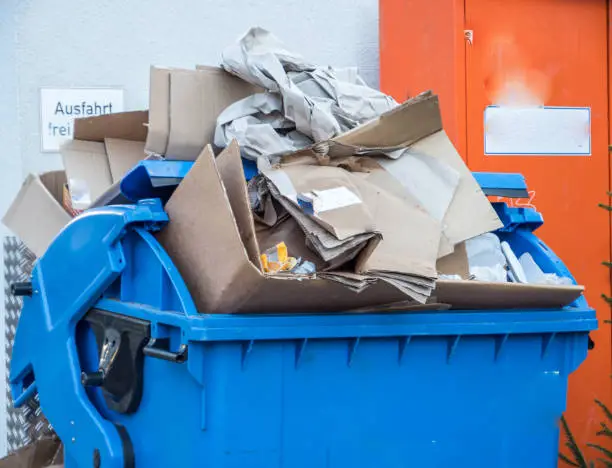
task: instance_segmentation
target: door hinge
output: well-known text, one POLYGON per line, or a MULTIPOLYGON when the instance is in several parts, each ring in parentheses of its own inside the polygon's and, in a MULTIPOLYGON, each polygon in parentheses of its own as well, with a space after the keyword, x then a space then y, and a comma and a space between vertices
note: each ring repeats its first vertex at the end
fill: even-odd
POLYGON ((464 30, 464 37, 468 44, 472 45, 473 44, 474 34, 473 30, 464 30))

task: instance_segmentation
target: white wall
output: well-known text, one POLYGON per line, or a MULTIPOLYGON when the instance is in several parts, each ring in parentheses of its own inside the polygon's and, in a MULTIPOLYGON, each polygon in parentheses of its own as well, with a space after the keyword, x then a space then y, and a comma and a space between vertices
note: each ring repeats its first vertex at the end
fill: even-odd
MULTIPOLYGON (((20 132, 18 115, 19 103, 19 94, 17 77, 16 36, 17 29, 13 17, 18 0, 6 0, 0 7, 0 173, 0 214, 4 213, 13 195, 19 187, 22 171, 22 155, 19 145, 19 136, 20 132)), ((5 454, 6 450, 6 431, 5 346, 4 313, 4 283, 0 289, 0 455, 5 454)), ((4 271, 2 240, 8 233, 4 226, 0 224, 0 267, 4 271)))
MULTIPOLYGON (((150 64, 191 67, 196 64, 219 64, 221 50, 251 26, 259 25, 271 30, 285 42, 288 48, 300 52, 312 62, 340 66, 358 65, 365 80, 372 86, 378 86, 378 0, 228 0, 206 1, 184 0, 100 0, 95 2, 70 0, 1 0, 0 12, 0 216, 4 212, 27 172, 40 172, 61 167, 59 155, 40 153, 39 117, 39 91, 41 87, 73 87, 118 86, 124 88, 126 110, 145 109, 148 101, 148 68, 150 64)), ((4 411, 4 392, 0 392, 0 411, 4 411)), ((0 455, 3 451, 4 437, 0 437, 0 455)), ((0 430, 5 419, 0 413, 0 430)), ((0 343, 5 335, 1 329, 0 343)), ((2 366, 0 376, 4 382, 2 366)))

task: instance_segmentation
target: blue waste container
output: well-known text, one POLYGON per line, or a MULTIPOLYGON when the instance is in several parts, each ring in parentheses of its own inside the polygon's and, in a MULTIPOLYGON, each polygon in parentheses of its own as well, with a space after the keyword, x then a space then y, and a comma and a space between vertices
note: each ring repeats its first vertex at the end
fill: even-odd
MULTIPOLYGON (((565 408, 568 377, 586 357, 589 332, 597 327, 595 314, 582 297, 564 309, 401 312, 369 314, 212 315, 197 311, 182 278, 153 234, 168 221, 159 200, 145 200, 132 205, 97 208, 84 213, 61 232, 34 268, 31 284, 16 285, 16 291, 26 297, 14 345, 10 379, 15 403, 19 406, 38 392, 42 409, 65 445, 65 468, 189 467, 264 468, 555 467, 559 435, 558 420, 565 408)), ((535 211, 498 204, 496 208, 505 225, 499 233, 520 254, 529 251, 544 271, 569 276, 562 262, 531 232, 543 222, 535 211)))

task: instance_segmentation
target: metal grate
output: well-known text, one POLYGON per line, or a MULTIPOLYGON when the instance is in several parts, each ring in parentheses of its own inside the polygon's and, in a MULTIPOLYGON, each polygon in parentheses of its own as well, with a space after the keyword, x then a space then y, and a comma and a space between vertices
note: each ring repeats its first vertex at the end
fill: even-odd
POLYGON ((4 254, 5 347, 5 353, 7 405, 7 447, 9 453, 14 451, 27 444, 53 432, 48 422, 42 413, 37 395, 30 400, 23 408, 14 408, 8 380, 14 338, 23 303, 21 298, 13 296, 10 292, 10 285, 15 282, 24 281, 30 277, 35 259, 34 255, 17 237, 5 237, 3 242, 4 254))

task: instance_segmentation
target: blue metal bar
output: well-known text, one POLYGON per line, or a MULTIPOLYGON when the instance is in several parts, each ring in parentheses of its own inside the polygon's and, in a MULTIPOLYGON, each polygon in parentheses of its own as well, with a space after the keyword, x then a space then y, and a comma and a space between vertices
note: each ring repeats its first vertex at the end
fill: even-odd
POLYGON ((473 175, 487 196, 500 196, 512 198, 527 198, 528 194, 526 182, 522 174, 514 173, 500 173, 474 172, 473 175))

